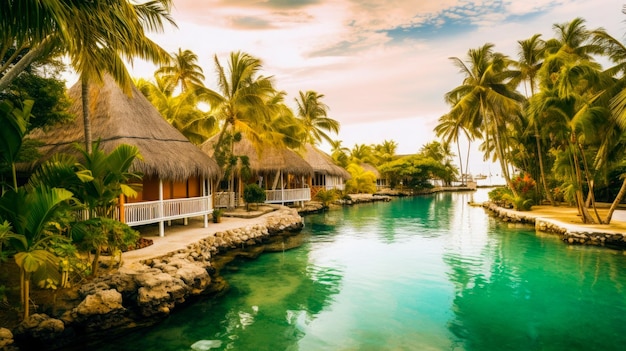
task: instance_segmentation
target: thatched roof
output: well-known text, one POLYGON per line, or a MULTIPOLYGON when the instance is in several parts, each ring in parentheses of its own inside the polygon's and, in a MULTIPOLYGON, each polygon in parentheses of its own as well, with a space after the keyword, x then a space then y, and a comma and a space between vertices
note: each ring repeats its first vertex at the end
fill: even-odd
POLYGON ((365 170, 363 171, 369 171, 376 175, 377 180, 378 179, 381 177, 380 173, 375 166, 372 165, 368 163, 363 163, 359 165, 365 170))
MULTIPOLYGON (((109 152, 122 143, 137 146, 144 160, 136 160, 130 168, 134 171, 139 171, 148 176, 155 176, 165 180, 185 180, 194 176, 217 179, 222 172, 216 163, 163 118, 156 109, 141 93, 134 85, 132 89, 132 97, 124 93, 110 76, 105 76, 103 85, 90 84, 90 116, 93 141, 100 139, 103 150, 109 152)), ((54 126, 48 130, 35 130, 27 137, 41 141, 45 144, 39 150, 43 157, 35 163, 40 163, 54 154, 62 152, 76 154, 74 143, 84 144, 84 127, 82 115, 81 85, 79 81, 68 92, 73 101, 70 111, 78 117, 72 123, 54 126)), ((34 163, 30 168, 34 168, 34 163)))
POLYGON ((345 180, 350 178, 351 176, 349 172, 343 168, 335 164, 332 158, 322 151, 318 149, 313 145, 307 144, 305 147, 305 152, 302 157, 311 165, 315 172, 323 174, 335 176, 343 178, 345 180))
MULTIPOLYGON (((264 145, 259 152, 247 137, 243 136, 239 142, 234 142, 233 148, 233 152, 235 156, 243 155, 248 156, 251 170, 254 172, 263 174, 274 173, 280 171, 295 175, 314 175, 313 168, 301 157, 293 151, 286 148, 280 148, 270 145, 264 145)), ((208 156, 213 157, 215 149, 215 145, 218 139, 217 135, 203 143, 200 147, 208 156)))

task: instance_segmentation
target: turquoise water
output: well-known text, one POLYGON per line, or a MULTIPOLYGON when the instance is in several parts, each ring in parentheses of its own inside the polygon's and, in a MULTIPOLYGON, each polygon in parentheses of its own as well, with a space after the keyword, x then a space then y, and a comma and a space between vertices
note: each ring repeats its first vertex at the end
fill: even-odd
POLYGON ((623 252, 604 248, 564 245, 556 236, 536 234, 532 228, 501 223, 489 217, 482 208, 468 206, 467 202, 483 193, 443 193, 430 196, 396 199, 388 203, 365 204, 305 217, 305 243, 302 247, 282 253, 265 254, 255 261, 237 261, 222 273, 232 286, 226 297, 185 307, 157 326, 109 342, 98 350, 476 350, 626 350, 626 257, 623 252))

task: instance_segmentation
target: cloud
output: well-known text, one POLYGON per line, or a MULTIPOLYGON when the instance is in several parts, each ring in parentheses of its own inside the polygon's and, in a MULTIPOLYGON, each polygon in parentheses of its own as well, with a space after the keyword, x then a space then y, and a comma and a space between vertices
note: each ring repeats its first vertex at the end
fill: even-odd
MULTIPOLYGON (((151 37, 170 52, 183 48, 197 53, 209 87, 215 86, 213 55, 224 60, 230 52, 240 50, 262 59, 264 63, 264 75, 274 75, 278 88, 287 91, 287 102, 291 104, 299 91, 314 90, 325 95, 325 102, 330 108, 330 116, 343 124, 340 139, 367 139, 377 143, 387 139, 398 140, 401 153, 415 152, 416 148, 435 137, 432 131, 438 117, 449 109, 443 101, 443 94, 461 83, 463 78, 447 58, 455 56, 463 59, 469 48, 476 48, 488 42, 494 43, 496 50, 515 58, 517 41, 541 32, 545 40, 553 36, 552 24, 569 22, 576 17, 586 18, 589 29, 603 26, 616 37, 623 38, 626 17, 621 12, 623 0, 534 0, 524 1, 502 0, 491 1, 453 0, 431 1, 399 0, 247 0, 176 0, 173 15, 180 29, 151 37)), ((142 77, 151 77, 156 67, 137 65, 133 72, 142 77)))

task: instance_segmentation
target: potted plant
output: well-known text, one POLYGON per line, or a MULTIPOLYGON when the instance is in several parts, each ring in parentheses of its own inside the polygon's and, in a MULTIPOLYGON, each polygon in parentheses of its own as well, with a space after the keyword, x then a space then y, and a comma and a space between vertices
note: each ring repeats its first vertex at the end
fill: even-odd
POLYGON ((221 218, 224 212, 224 210, 219 208, 215 208, 212 213, 212 219, 214 223, 219 223, 221 222, 221 218))

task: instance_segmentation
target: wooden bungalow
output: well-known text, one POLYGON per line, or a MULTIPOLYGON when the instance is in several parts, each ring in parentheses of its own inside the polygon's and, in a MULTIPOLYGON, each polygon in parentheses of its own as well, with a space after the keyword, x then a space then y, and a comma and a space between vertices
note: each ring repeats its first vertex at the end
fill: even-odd
MULTIPOLYGON (((261 188, 265 189, 266 197, 265 203, 284 204, 302 203, 311 200, 311 192, 307 181, 309 177, 313 175, 313 169, 303 158, 293 151, 286 148, 279 148, 272 145, 265 145, 258 151, 249 139, 244 136, 239 142, 235 142, 233 146, 233 156, 247 156, 249 160, 249 167, 252 174, 247 180, 241 177, 241 165, 239 164, 233 172, 234 176, 230 181, 230 186, 225 184, 220 188, 228 190, 216 193, 215 207, 235 207, 244 204, 243 197, 243 189, 246 184, 257 183, 261 188)), ((208 155, 213 158, 218 136, 214 136, 199 147, 208 155)))
MULTIPOLYGON (((215 161, 209 157, 166 121, 136 87, 132 86, 132 95, 125 94, 111 77, 105 75, 103 85, 92 84, 89 88, 91 129, 94 141, 100 138, 100 145, 104 151, 109 152, 122 143, 137 146, 143 159, 134 161, 130 170, 143 173, 143 187, 137 198, 120 198, 117 218, 131 226, 159 223, 159 235, 164 236, 164 222, 176 219, 204 216, 205 227, 208 222, 207 217, 213 210, 210 184, 212 179, 219 179, 221 171, 215 161)), ((79 81, 68 92, 73 101, 70 111, 78 117, 73 122, 57 126, 48 130, 35 130, 28 137, 44 142, 39 152, 44 156, 36 162, 42 162, 56 153, 76 153, 73 143, 84 144, 84 126, 82 115, 81 85, 79 81)), ((32 164, 29 169, 34 169, 37 164, 32 164)))
POLYGON ((305 147, 305 152, 303 153, 303 157, 312 167, 314 171, 314 175, 310 178, 309 185, 311 189, 311 198, 314 198, 317 193, 321 190, 345 190, 345 181, 351 177, 348 171, 334 163, 333 159, 328 155, 314 146, 307 144, 305 147))

